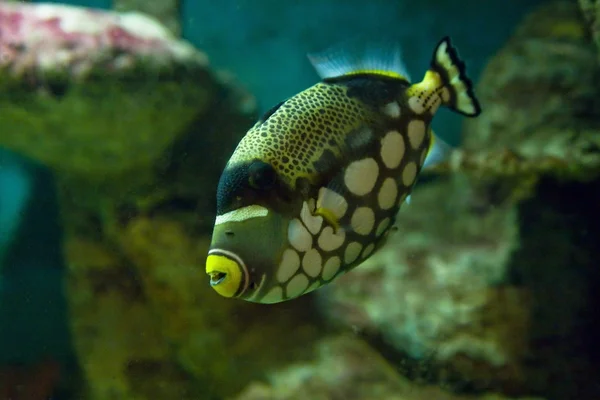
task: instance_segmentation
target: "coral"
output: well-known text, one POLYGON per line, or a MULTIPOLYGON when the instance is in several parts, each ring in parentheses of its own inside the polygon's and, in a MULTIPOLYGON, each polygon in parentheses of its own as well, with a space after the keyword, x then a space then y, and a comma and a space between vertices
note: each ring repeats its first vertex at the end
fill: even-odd
POLYGON ((61 186, 81 186, 79 202, 97 203, 97 198, 83 193, 123 196, 151 180, 150 170, 177 139, 183 136, 194 122, 210 109, 211 101, 219 95, 220 85, 207 68, 207 57, 187 43, 176 39, 158 23, 142 14, 95 11, 62 5, 0 3, 0 103, 2 107, 0 141, 1 145, 46 164, 56 171, 61 186))
POLYGON ((206 66, 208 61, 205 55, 186 42, 176 39, 168 30, 155 20, 144 14, 136 12, 117 13, 56 4, 16 4, 2 3, 0 22, 2 29, 2 68, 9 70, 12 75, 20 76, 29 73, 36 75, 54 72, 68 72, 72 79, 83 79, 90 76, 96 68, 101 68, 103 72, 124 73, 137 67, 139 63, 146 63, 153 67, 173 68, 180 66, 199 68, 206 66))
POLYGON ((312 362, 293 364, 284 369, 273 371, 268 378, 268 383, 254 382, 233 400, 288 400, 313 399, 317 400, 336 399, 358 400, 363 399, 396 400, 427 400, 431 399, 442 400, 509 400, 499 395, 465 396, 454 395, 440 388, 416 384, 398 374, 396 370, 365 342, 353 336, 342 336, 338 337, 326 337, 315 345, 315 356, 312 362))

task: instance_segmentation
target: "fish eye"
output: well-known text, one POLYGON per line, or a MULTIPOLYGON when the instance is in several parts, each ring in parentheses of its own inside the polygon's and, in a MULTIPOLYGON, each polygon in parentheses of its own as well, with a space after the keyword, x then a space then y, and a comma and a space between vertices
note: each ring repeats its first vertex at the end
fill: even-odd
POLYGON ((263 190, 267 190, 271 188, 275 184, 276 178, 276 172, 274 168, 268 163, 259 160, 255 160, 249 167, 248 173, 249 175, 249 183, 253 188, 263 190))

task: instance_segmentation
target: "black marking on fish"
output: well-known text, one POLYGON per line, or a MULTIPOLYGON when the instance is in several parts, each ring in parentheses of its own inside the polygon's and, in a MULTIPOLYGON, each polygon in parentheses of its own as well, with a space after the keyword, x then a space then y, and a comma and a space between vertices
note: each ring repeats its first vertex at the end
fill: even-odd
POLYGON ((288 100, 284 100, 272 107, 263 114, 259 119, 259 123, 263 123, 265 122, 288 100))
POLYGON ((328 83, 335 83, 343 85, 348 88, 347 95, 352 98, 356 98, 368 105, 378 108, 397 99, 403 91, 409 84, 406 80, 378 75, 372 74, 360 74, 358 75, 346 76, 325 81, 328 83))

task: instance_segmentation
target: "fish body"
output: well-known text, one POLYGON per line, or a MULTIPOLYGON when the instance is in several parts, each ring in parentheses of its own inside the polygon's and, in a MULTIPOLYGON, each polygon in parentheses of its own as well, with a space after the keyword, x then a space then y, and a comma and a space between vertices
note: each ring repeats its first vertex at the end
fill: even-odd
POLYGON ((275 303, 295 298, 326 284, 359 265, 382 246, 401 206, 409 197, 421 169, 443 157, 445 145, 432 132, 430 124, 440 105, 470 117, 479 116, 480 108, 462 63, 448 38, 443 38, 435 48, 430 67, 421 82, 411 84, 396 52, 387 57, 352 58, 339 54, 324 53, 310 58, 322 81, 273 107, 243 137, 224 169, 217 190, 217 215, 206 267, 212 287, 221 295, 261 303, 275 303))

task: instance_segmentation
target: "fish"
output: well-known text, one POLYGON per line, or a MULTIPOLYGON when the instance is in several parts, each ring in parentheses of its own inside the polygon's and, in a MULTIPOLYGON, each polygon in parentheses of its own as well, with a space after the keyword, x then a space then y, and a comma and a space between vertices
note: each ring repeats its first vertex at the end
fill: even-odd
POLYGON ((481 107, 457 50, 446 35, 435 46, 429 67, 420 82, 411 83, 399 49, 366 49, 360 55, 338 48, 307 56, 320 78, 319 82, 270 108, 243 136, 224 168, 216 189, 216 216, 205 266, 212 288, 221 296, 257 303, 270 304, 291 300, 328 284, 367 260, 384 245, 401 206, 409 199, 421 169, 447 158, 449 146, 431 130, 431 122, 439 107, 443 106, 466 117, 475 118, 481 113, 481 107))

